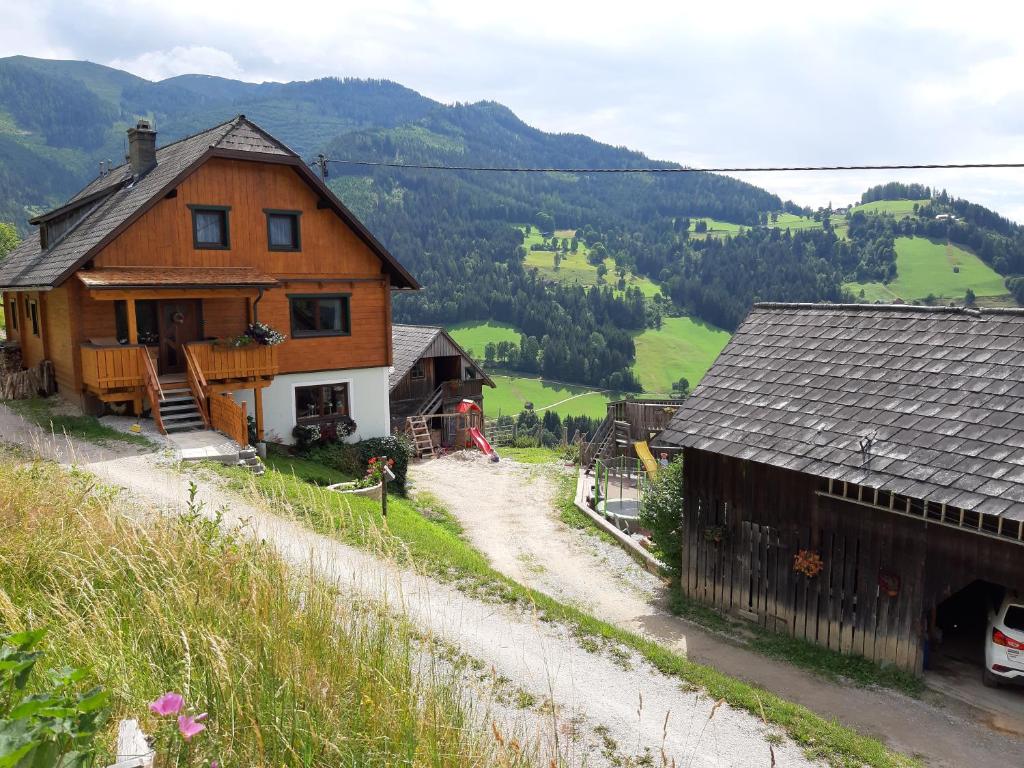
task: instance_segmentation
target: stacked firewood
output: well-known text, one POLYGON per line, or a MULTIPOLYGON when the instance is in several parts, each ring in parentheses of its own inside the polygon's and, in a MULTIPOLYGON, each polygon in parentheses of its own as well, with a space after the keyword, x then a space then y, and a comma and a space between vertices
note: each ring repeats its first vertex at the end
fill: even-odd
POLYGON ((40 395, 49 395, 55 391, 55 383, 53 365, 49 360, 44 360, 37 366, 27 370, 4 374, 0 374, 0 400, 26 399, 40 395))

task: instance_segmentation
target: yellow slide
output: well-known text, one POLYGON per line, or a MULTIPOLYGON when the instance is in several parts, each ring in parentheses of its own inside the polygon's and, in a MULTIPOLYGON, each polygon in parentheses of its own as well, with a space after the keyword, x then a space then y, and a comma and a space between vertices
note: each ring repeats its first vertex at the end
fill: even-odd
POLYGON ((656 477, 659 466, 652 454, 646 441, 634 442, 634 448, 638 457, 644 465, 649 476, 652 480, 656 477))

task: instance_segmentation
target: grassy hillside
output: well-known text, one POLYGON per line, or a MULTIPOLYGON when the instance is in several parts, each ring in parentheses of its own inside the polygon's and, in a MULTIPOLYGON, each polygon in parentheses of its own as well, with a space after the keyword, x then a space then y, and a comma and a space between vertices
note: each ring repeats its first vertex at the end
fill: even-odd
MULTIPOLYGON (((897 256, 897 278, 889 284, 875 283, 850 283, 845 286, 859 297, 862 289, 866 301, 921 300, 932 294, 939 300, 962 302, 968 288, 972 288, 979 299, 988 298, 1002 299, 1008 295, 1003 278, 971 252, 958 246, 918 237, 900 237, 895 240, 897 256)), ((908 201, 877 201, 881 203, 908 201)))
POLYGON ((537 411, 552 410, 561 416, 584 415, 596 418, 605 418, 607 401, 619 397, 612 393, 583 387, 551 383, 541 379, 522 376, 494 375, 496 389, 484 388, 484 405, 487 418, 495 418, 501 415, 515 415, 525 408, 525 402, 531 402, 537 411))
POLYGON ((498 343, 502 341, 508 341, 518 345, 520 340, 520 333, 513 326, 495 321, 480 322, 472 321, 447 326, 446 329, 460 346, 476 359, 480 361, 484 360, 484 351, 487 344, 491 342, 498 343))
POLYGON ((111 716, 99 739, 104 748, 97 765, 110 764, 119 718, 138 718, 146 733, 159 733, 160 721, 146 705, 165 691, 182 691, 190 712, 208 712, 205 731, 194 738, 185 753, 167 750, 159 764, 252 766, 425 765, 452 768, 486 765, 521 765, 529 759, 502 746, 483 728, 482 713, 471 710, 458 659, 439 659, 408 623, 385 606, 339 600, 337 586, 291 569, 264 543, 223 534, 202 515, 143 517, 125 506, 124 496, 98 489, 94 477, 0 453, 0 522, 7 533, 0 541, 0 593, 5 631, 46 627, 43 662, 48 668, 79 667, 88 670, 84 685, 100 684, 111 692, 111 716))
MULTIPOLYGON (((534 229, 525 237, 524 246, 526 250, 525 266, 537 268, 539 273, 548 279, 570 284, 574 283, 585 286, 599 285, 597 267, 589 263, 588 258, 589 251, 585 243, 579 243, 577 253, 565 252, 556 271, 554 265, 555 252, 551 250, 531 250, 531 245, 544 243, 544 238, 534 229)), ((646 277, 627 273, 626 277, 627 287, 638 287, 646 297, 653 297, 660 292, 659 286, 646 277)), ((604 262, 607 272, 603 284, 617 286, 618 277, 615 272, 616 267, 613 258, 606 258, 604 262)), ((556 230, 555 236, 561 238, 572 237, 575 230, 556 230)))
POLYGON ((691 386, 696 386, 730 338, 728 332, 689 317, 670 317, 664 319, 661 330, 647 329, 635 337, 636 353, 636 363, 634 368, 646 392, 657 393, 669 393, 673 383, 681 377, 687 378, 691 386))
POLYGON ((914 205, 924 205, 930 201, 924 200, 878 200, 871 202, 855 206, 851 208, 850 213, 860 212, 869 213, 884 213, 891 214, 898 218, 902 218, 914 215, 914 205))
MULTIPOLYGON (((691 238, 700 239, 708 237, 715 237, 734 236, 746 227, 739 224, 707 218, 691 220, 689 232, 691 238), (698 221, 704 221, 708 227, 707 232, 696 232, 695 228, 698 221)), ((821 229, 821 222, 812 218, 784 212, 777 215, 776 221, 770 222, 768 226, 772 228, 797 230, 814 229, 821 229)), ((842 238, 846 237, 848 225, 846 216, 835 214, 832 217, 832 226, 838 236, 842 238)))

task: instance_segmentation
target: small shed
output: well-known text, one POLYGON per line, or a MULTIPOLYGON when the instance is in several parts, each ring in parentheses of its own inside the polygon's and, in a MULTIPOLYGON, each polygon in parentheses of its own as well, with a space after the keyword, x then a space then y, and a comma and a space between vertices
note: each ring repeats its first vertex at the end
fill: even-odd
MULTIPOLYGON (((484 410, 483 389, 485 385, 493 388, 495 384, 477 364, 442 327, 392 324, 393 366, 389 372, 390 401, 392 429, 404 430, 408 417, 453 413, 459 402, 468 398, 484 410)), ((455 428, 452 420, 434 419, 433 429, 441 430, 448 426, 455 428)), ((447 445, 446 436, 440 433, 436 444, 447 445)))
POLYGON ((988 603, 1002 590, 1024 588, 1024 310, 863 305, 756 304, 712 368, 657 440, 684 451, 684 543, 682 589, 692 598, 774 630, 919 673, 928 657, 960 647, 967 655, 982 653, 988 603))

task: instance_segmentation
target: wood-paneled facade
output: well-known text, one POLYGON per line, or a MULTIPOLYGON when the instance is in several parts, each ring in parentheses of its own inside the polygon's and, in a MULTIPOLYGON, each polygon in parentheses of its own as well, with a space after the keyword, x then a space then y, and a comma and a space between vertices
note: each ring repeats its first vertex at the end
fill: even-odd
POLYGON ((1021 565, 1024 548, 1019 542, 901 515, 875 503, 846 498, 824 478, 690 448, 684 449, 684 512, 682 590, 687 596, 770 629, 814 642, 845 654, 856 654, 913 672, 921 672, 929 616, 943 600, 978 579, 1011 588, 1024 587, 1021 565), (794 558, 801 550, 821 556, 823 570, 811 578, 793 570, 794 558))

